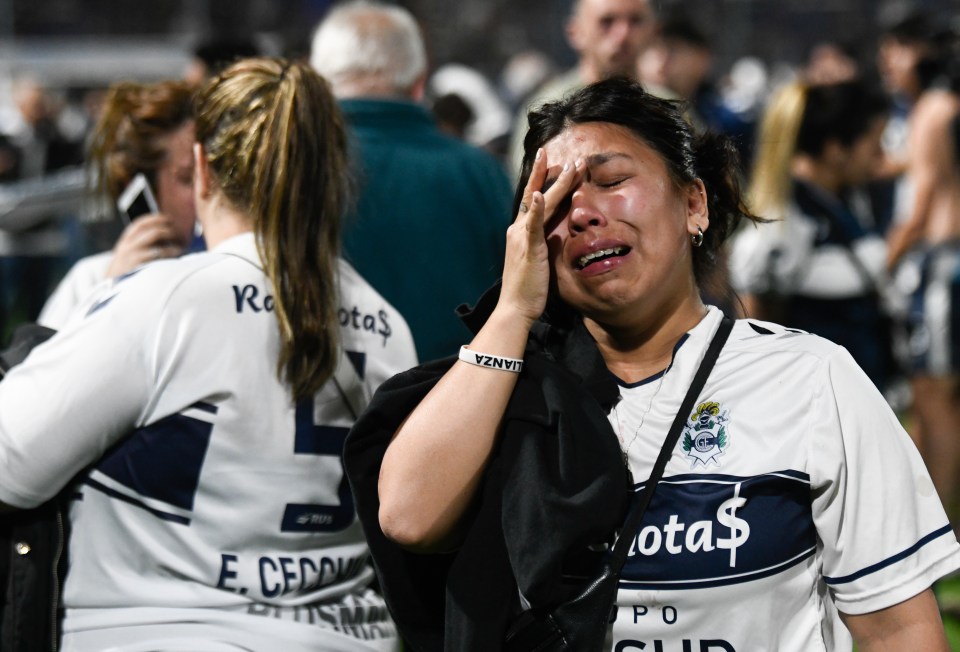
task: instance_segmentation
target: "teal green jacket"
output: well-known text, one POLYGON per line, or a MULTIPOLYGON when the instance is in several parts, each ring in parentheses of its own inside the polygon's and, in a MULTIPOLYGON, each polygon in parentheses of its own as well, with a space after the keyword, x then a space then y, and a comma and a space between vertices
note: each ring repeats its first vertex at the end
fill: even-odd
POLYGON ((501 164, 486 152, 440 133, 429 111, 411 102, 383 100, 351 99, 340 102, 352 133, 351 154, 358 189, 356 206, 344 224, 344 250, 347 260, 405 317, 413 335, 421 362, 453 354, 472 337, 455 312, 458 305, 479 296, 501 276, 504 255, 506 229, 512 219, 510 212, 512 189, 501 164))

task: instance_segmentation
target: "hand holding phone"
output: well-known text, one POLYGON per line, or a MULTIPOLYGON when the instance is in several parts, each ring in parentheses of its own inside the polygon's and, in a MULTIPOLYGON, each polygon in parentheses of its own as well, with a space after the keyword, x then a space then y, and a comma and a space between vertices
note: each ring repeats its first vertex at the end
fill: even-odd
POLYGON ((138 173, 125 188, 117 200, 117 206, 121 216, 125 223, 129 223, 142 215, 159 212, 159 208, 148 181, 143 173, 138 173))
POLYGON ((108 269, 107 276, 112 278, 126 273, 145 263, 159 259, 178 257, 183 251, 183 245, 178 242, 176 231, 168 217, 159 213, 144 215, 125 226, 113 249, 113 254, 108 269))

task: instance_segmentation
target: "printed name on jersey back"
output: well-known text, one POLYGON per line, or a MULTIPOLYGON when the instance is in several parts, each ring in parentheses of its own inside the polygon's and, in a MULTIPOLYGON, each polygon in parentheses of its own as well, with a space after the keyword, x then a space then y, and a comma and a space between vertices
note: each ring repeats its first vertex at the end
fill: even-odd
POLYGON ((362 308, 355 305, 349 308, 341 306, 338 311, 339 320, 342 327, 378 335, 382 338, 382 345, 385 347, 392 334, 392 330, 389 324, 389 314, 381 308, 372 310, 369 306, 362 308))
POLYGON ((368 567, 368 554, 365 552, 359 555, 346 557, 340 556, 261 556, 254 558, 225 553, 220 555, 218 589, 246 595, 260 596, 269 600, 292 594, 306 594, 321 588, 346 582, 356 577, 368 567))
POLYGON ((720 475, 692 474, 662 480, 630 549, 628 559, 621 574, 621 589, 674 589, 716 586, 750 581, 778 573, 812 555, 815 551, 816 537, 809 496, 809 479, 805 474, 787 471, 745 478, 720 475))
POLYGON ((251 604, 246 607, 246 614, 279 620, 328 628, 362 640, 393 639, 398 635, 396 628, 384 604, 343 604, 335 602, 333 603, 297 606, 277 606, 258 603, 251 604))
POLYGON ((253 284, 246 284, 242 286, 232 285, 236 309, 236 312, 241 314, 248 309, 254 313, 265 312, 272 312, 274 309, 274 296, 253 284))
MULTIPOLYGON (((338 319, 341 327, 378 335, 382 340, 382 345, 385 346, 393 333, 389 323, 389 315, 385 310, 379 307, 374 308, 369 306, 362 307, 354 305, 347 307, 341 305, 338 309, 338 319)), ((274 296, 253 284, 246 284, 242 286, 231 285, 237 314, 242 314, 248 310, 254 313, 274 311, 274 296)))

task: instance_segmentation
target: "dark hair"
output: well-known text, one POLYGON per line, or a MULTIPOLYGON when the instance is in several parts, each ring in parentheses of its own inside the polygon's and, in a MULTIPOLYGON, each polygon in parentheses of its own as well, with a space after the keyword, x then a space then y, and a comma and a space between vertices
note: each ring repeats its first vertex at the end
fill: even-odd
POLYGON ((855 34, 846 38, 835 40, 828 39, 810 42, 804 49, 803 61, 809 64, 815 53, 822 48, 831 48, 860 65, 864 62, 864 47, 863 37, 855 34))
POLYGON ((194 57, 202 62, 207 70, 207 75, 211 77, 218 74, 238 60, 260 56, 260 51, 251 39, 238 37, 224 37, 204 41, 197 45, 193 52, 194 57))
POLYGON ((667 18, 660 24, 659 35, 661 39, 680 42, 704 50, 711 50, 711 43, 705 32, 684 14, 677 14, 667 18))
POLYGON ((462 139, 468 126, 476 117, 475 113, 461 95, 454 93, 448 93, 438 97, 433 103, 431 108, 433 115, 441 129, 448 131, 462 139))
POLYGON ((920 90, 926 90, 935 85, 947 85, 955 92, 960 91, 960 66, 958 66, 958 35, 955 27, 950 25, 952 16, 948 14, 938 14, 922 9, 912 11, 885 29, 882 34, 882 38, 919 49, 920 58, 915 67, 915 73, 920 90))
POLYGON ((917 62, 916 71, 921 87, 927 89, 935 85, 941 87, 947 87, 956 93, 960 91, 960 34, 954 29, 947 26, 935 32, 931 39, 927 54, 917 62))
POLYGON ((887 38, 903 44, 921 45, 930 43, 934 32, 932 16, 924 10, 913 10, 885 27, 882 31, 882 38, 887 38))
POLYGON ((851 80, 832 84, 812 85, 807 89, 806 106, 797 135, 796 152, 819 157, 828 142, 836 141, 847 148, 868 132, 875 118, 886 115, 890 109, 890 101, 878 88, 862 80, 851 80))
POLYGON ((274 291, 274 312, 280 328, 278 375, 288 383, 297 400, 312 395, 331 377, 337 364, 339 340, 337 270, 341 217, 351 189, 347 161, 347 138, 344 120, 326 81, 306 64, 266 58, 241 60, 210 81, 197 97, 196 130, 217 188, 234 207, 252 215, 258 250, 274 291))
POLYGON ((698 283, 702 283, 719 262, 719 249, 743 218, 758 220, 750 212, 741 193, 739 159, 735 147, 727 137, 709 132, 697 133, 684 117, 680 103, 659 98, 647 93, 639 83, 622 78, 610 78, 585 87, 556 102, 545 104, 528 114, 529 129, 524 141, 524 156, 514 201, 514 215, 518 211, 524 188, 530 175, 536 151, 571 125, 595 122, 609 123, 624 127, 660 155, 672 180, 679 189, 701 179, 706 189, 710 222, 701 247, 694 250, 693 271, 698 283))

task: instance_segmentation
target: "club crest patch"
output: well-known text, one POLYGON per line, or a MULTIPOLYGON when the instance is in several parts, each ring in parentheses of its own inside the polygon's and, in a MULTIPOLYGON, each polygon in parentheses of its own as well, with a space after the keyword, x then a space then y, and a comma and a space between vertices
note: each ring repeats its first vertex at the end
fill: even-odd
POLYGON ((705 466, 712 461, 716 466, 720 463, 717 457, 723 453, 728 446, 728 433, 726 425, 729 420, 728 410, 721 410, 720 403, 711 401, 699 404, 695 413, 691 415, 684 429, 682 446, 684 451, 692 461, 692 468, 696 467, 698 462, 705 466))

